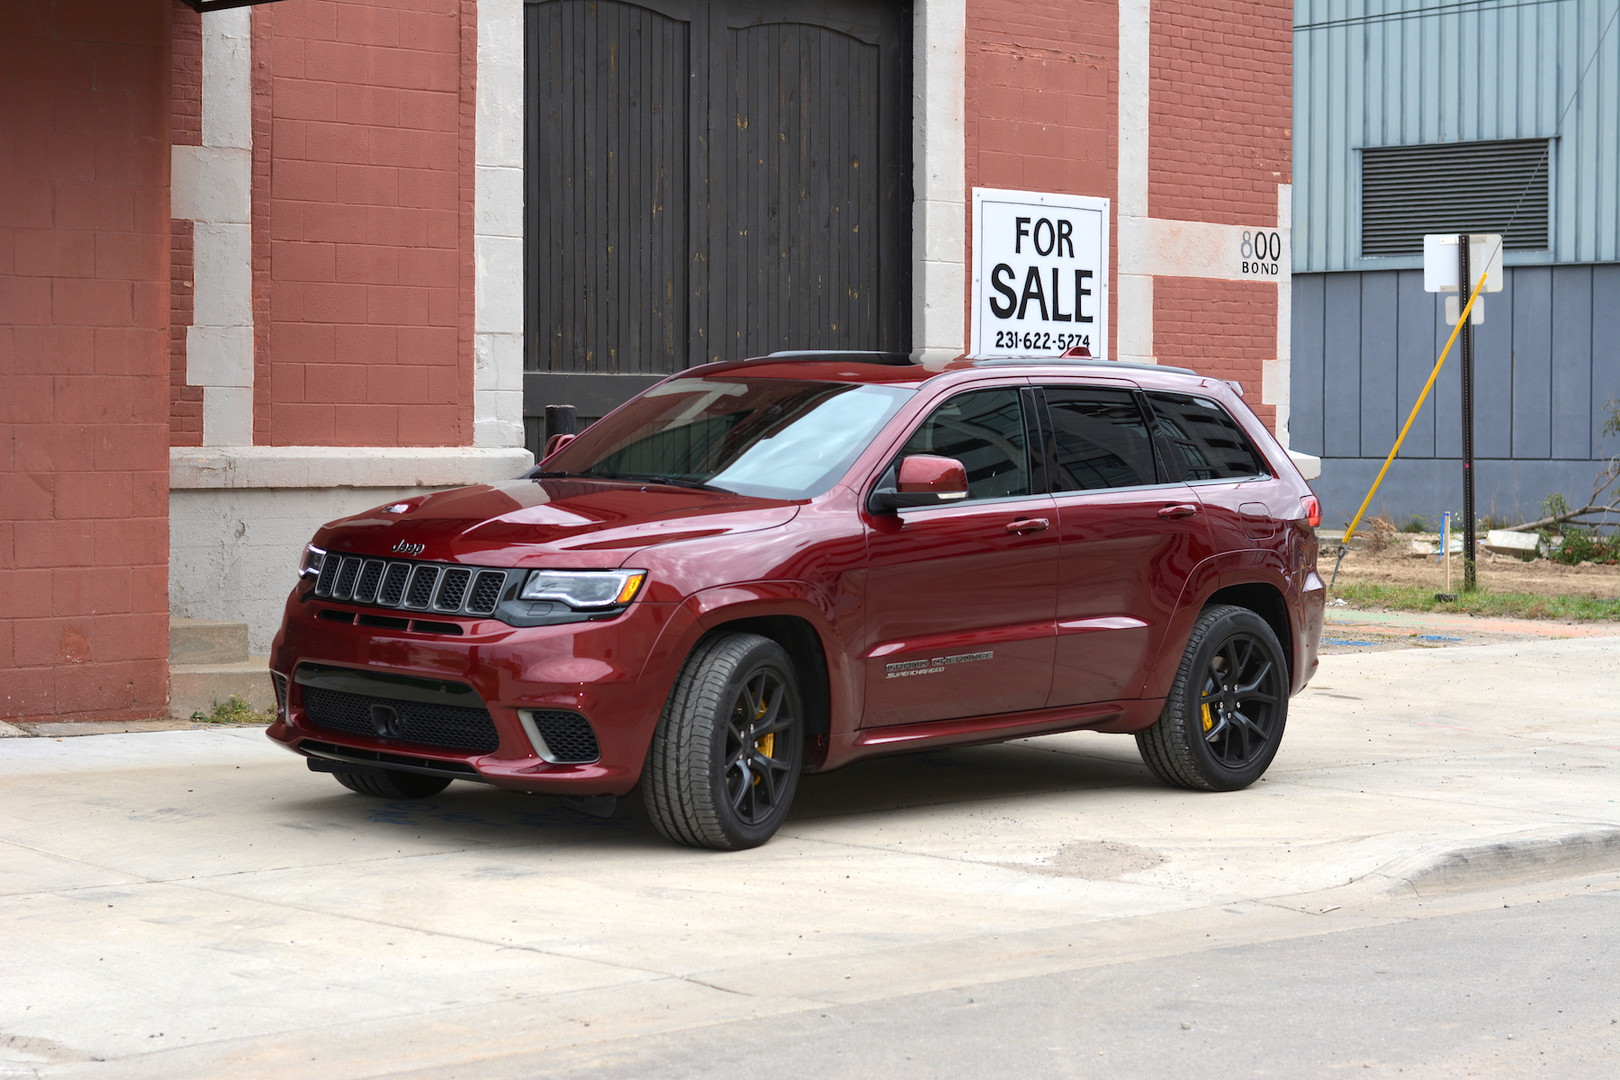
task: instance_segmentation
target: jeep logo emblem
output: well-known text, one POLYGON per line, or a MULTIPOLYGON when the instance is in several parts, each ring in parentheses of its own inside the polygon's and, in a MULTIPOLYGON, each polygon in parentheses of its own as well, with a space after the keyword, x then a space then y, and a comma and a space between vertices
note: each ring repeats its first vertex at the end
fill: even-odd
POLYGON ((425 545, 421 543, 417 543, 401 540, 396 543, 391 550, 395 553, 403 554, 411 556, 417 556, 422 554, 425 549, 425 545))

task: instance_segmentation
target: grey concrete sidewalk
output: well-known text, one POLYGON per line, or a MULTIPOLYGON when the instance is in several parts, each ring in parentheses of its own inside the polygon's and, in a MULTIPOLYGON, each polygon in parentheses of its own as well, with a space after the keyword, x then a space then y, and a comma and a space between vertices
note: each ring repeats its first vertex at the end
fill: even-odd
POLYGON ((317 1077, 407 1075, 491 1055, 526 1052, 1088 966, 1132 956, 1370 925, 1391 905, 1486 884, 1620 868, 1620 645, 1609 637, 1329 655, 1312 687, 1295 701, 1282 751, 1266 779, 1246 792, 1210 796, 1165 789, 1148 777, 1129 737, 1079 734, 873 762, 807 780, 790 823, 766 848, 728 855, 674 849, 655 835, 632 799, 607 822, 579 816, 553 801, 458 784, 430 801, 384 804, 353 796, 247 728, 0 741, 0 1077, 317 1077))

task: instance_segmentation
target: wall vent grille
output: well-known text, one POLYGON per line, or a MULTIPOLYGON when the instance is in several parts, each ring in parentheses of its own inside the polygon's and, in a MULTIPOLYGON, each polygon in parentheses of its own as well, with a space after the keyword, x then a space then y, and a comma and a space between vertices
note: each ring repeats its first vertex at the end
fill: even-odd
POLYGON ((1425 233, 1502 233, 1506 250, 1546 250, 1549 246, 1549 192, 1550 140, 1525 139, 1362 149, 1362 256, 1422 255, 1425 233))

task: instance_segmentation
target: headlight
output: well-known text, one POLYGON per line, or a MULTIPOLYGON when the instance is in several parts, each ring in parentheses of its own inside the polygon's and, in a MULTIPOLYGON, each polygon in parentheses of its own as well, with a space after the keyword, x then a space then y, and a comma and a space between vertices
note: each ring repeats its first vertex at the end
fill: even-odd
POLYGON ((539 570, 531 573, 520 595, 523 600, 558 600, 575 609, 600 610, 621 606, 630 602, 638 592, 646 576, 645 570, 564 571, 539 570))
POLYGON ((328 552, 309 543, 305 548, 299 574, 300 578, 307 577, 318 577, 323 567, 328 552))

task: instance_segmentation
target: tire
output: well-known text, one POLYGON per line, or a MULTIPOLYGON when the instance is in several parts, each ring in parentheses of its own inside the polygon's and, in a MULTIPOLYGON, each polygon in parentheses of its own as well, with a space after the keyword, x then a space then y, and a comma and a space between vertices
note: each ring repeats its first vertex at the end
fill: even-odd
POLYGON ((1285 728, 1290 678, 1282 649, 1269 623, 1247 608, 1219 605, 1206 608, 1197 620, 1161 715, 1153 726, 1135 735, 1143 760, 1157 777, 1172 785, 1204 791, 1230 791, 1245 788, 1260 778, 1275 756, 1285 728), (1227 677, 1235 669, 1236 679, 1227 677))
POLYGON ((656 830, 676 843, 718 850, 739 850, 764 844, 777 830, 788 812, 802 764, 803 706, 795 668, 785 651, 773 640, 749 633, 725 633, 702 642, 687 661, 663 710, 652 743, 642 784, 644 802, 656 830))
POLYGON ((408 800, 428 798, 443 791, 451 781, 447 778, 393 770, 370 770, 366 771, 339 771, 331 774, 344 787, 360 794, 395 800, 408 800))

